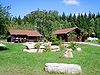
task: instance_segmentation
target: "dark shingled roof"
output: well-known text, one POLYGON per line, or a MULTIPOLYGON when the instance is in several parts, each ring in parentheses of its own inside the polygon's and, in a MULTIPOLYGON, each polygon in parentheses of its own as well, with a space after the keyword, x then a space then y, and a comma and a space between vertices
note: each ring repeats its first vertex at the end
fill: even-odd
POLYGON ((34 36, 42 36, 39 32, 35 31, 27 30, 9 30, 9 33, 12 35, 21 35, 34 36))
POLYGON ((79 28, 75 27, 74 28, 70 28, 60 29, 55 31, 54 34, 66 34, 77 29, 80 30, 79 28))

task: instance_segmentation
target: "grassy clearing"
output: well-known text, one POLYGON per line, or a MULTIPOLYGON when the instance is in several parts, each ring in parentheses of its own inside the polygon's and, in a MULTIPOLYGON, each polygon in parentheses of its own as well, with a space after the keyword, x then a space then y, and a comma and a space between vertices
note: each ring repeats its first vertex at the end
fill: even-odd
POLYGON ((59 63, 78 64, 82 66, 83 74, 84 75, 100 75, 100 47, 96 47, 85 45, 80 45, 80 46, 82 49, 82 51, 78 53, 79 52, 75 51, 72 53, 74 54, 74 58, 72 59, 59 58, 64 52, 64 50, 62 50, 59 52, 53 52, 37 53, 29 53, 23 52, 23 49, 26 47, 21 44, 12 44, 4 43, 7 45, 8 49, 9 50, 4 50, 0 51, 0 75, 70 75, 68 74, 60 74, 50 73, 46 72, 43 70, 45 62, 46 63, 55 62, 59 63))

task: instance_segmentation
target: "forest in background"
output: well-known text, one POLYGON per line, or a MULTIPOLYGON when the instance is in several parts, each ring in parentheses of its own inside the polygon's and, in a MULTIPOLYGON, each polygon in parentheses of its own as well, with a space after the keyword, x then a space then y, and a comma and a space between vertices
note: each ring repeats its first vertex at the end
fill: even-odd
POLYGON ((64 11, 62 15, 59 15, 59 12, 55 10, 48 10, 50 11, 42 10, 38 9, 27 14, 22 19, 19 15, 19 17, 12 17, 10 13, 9 12, 10 8, 11 10, 10 6, 3 7, 0 3, 0 38, 4 38, 7 37, 7 31, 10 29, 18 29, 27 30, 25 29, 30 30, 36 30, 40 32, 44 37, 50 37, 55 30, 59 29, 68 28, 77 27, 81 28, 82 32, 85 36, 90 36, 94 35, 95 37, 100 38, 100 14, 99 12, 95 14, 96 13, 92 13, 90 11, 87 15, 87 13, 84 14, 80 13, 78 15, 74 14, 66 15, 64 11))

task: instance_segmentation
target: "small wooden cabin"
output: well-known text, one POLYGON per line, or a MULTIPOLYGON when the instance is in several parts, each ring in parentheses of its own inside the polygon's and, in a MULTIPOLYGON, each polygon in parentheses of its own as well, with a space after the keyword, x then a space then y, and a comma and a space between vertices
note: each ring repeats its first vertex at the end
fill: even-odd
POLYGON ((42 39, 42 35, 38 32, 37 31, 25 30, 10 30, 8 31, 9 37, 7 38, 7 42, 13 42, 17 43, 28 42, 34 42, 42 39))
POLYGON ((83 41, 81 35, 81 29, 76 27, 74 28, 70 28, 60 29, 55 31, 54 34, 58 36, 56 37, 60 39, 60 37, 63 41, 68 42, 82 42, 83 41))

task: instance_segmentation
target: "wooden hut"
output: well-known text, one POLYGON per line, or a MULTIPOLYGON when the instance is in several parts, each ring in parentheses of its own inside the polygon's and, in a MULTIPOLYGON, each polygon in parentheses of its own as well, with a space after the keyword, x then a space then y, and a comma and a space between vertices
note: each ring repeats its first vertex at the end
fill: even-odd
POLYGON ((8 31, 9 37, 7 39, 8 42, 16 42, 20 43, 25 42, 32 42, 37 41, 42 39, 42 35, 38 32, 37 31, 25 30, 10 30, 8 31))
POLYGON ((56 37, 60 39, 60 37, 63 41, 68 42, 82 42, 83 41, 81 35, 81 29, 76 27, 74 28, 70 28, 60 29, 55 31, 54 34, 58 36, 56 37))

